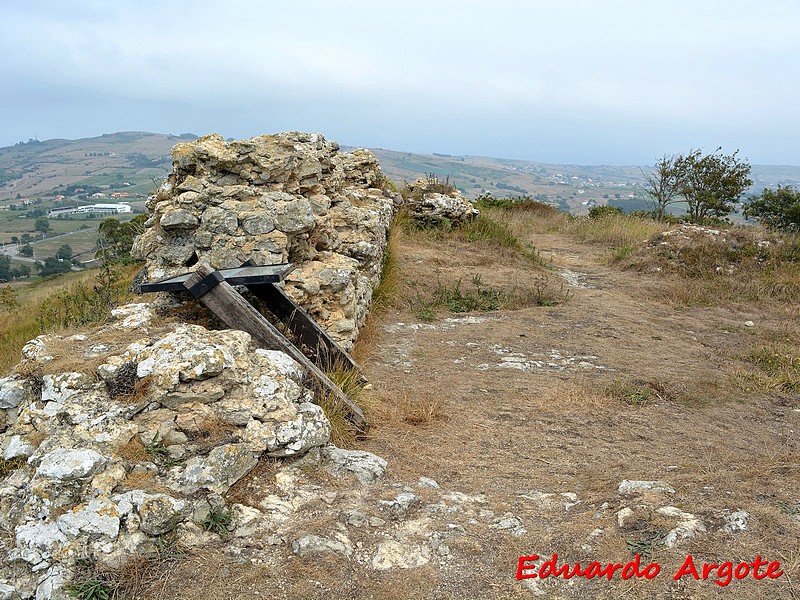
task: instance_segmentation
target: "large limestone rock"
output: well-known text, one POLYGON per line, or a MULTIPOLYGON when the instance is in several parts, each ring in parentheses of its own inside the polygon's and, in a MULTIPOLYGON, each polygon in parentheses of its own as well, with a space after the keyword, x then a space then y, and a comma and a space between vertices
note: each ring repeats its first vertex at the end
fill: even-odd
POLYGON ((147 202, 152 215, 143 234, 135 242, 133 254, 147 260, 147 276, 151 280, 186 271, 195 258, 216 268, 236 267, 249 258, 262 265, 291 261, 298 266, 287 280, 285 290, 346 348, 350 347, 366 317, 373 288, 379 280, 389 224, 399 195, 381 189, 383 179, 375 155, 364 149, 339 154, 338 145, 319 134, 292 132, 230 142, 215 134, 173 147, 173 170, 159 191, 147 202))

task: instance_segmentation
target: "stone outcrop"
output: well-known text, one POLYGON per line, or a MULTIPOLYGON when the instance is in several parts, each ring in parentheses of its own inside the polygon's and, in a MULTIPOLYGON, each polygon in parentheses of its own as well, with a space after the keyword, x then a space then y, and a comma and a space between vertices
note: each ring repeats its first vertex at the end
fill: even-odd
POLYGON ((21 597, 56 597, 82 560, 108 568, 118 568, 134 555, 153 555, 159 538, 185 524, 202 522, 209 512, 202 510, 253 469, 261 456, 283 457, 299 455, 329 442, 331 427, 322 409, 313 403, 300 366, 284 353, 253 348, 248 334, 238 331, 210 331, 200 326, 177 323, 152 327, 153 309, 144 303, 115 310, 118 320, 88 335, 40 336, 24 347, 24 360, 6 377, 0 379, 0 404, 5 423, 0 445, 4 462, 18 467, 0 483, 0 529, 13 533, 13 544, 0 543, 0 563, 10 566, 2 585, 13 586, 21 597))
POLYGON ((433 227, 444 227, 448 228, 478 217, 479 211, 470 200, 465 197, 455 188, 446 183, 441 183, 435 178, 420 178, 407 186, 407 196, 406 205, 411 215, 412 219, 422 226, 433 227))
POLYGON ((259 265, 293 262, 298 266, 286 279, 285 290, 346 348, 350 347, 366 317, 374 285, 379 281, 389 225, 395 205, 402 201, 399 195, 381 188, 384 181, 374 154, 364 149, 339 154, 338 145, 318 134, 292 132, 229 142, 215 134, 173 147, 173 168, 167 180, 148 202, 151 216, 142 235, 136 240, 132 254, 147 261, 147 279, 152 280, 182 272, 197 261, 216 268, 237 267, 250 258, 259 265))

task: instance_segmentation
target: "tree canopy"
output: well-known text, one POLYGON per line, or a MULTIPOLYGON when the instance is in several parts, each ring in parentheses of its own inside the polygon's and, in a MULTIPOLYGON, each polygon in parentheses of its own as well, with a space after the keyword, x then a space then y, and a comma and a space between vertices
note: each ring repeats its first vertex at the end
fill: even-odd
POLYGON ((779 185, 777 191, 765 188, 760 196, 750 198, 744 210, 745 216, 755 218, 769 229, 800 232, 800 191, 790 186, 783 187, 779 185))
POLYGON ((712 154, 704 155, 698 150, 692 151, 684 158, 680 186, 680 190, 688 205, 689 210, 688 215, 692 222, 701 223, 708 217, 723 218, 731 212, 735 203, 753 182, 749 177, 751 166, 745 161, 737 158, 738 150, 731 155, 722 155, 720 147, 712 154))
POLYGON ((684 200, 688 206, 688 217, 691 222, 700 223, 709 218, 724 219, 733 209, 735 204, 752 182, 749 176, 751 168, 747 161, 738 158, 738 150, 731 155, 721 154, 721 147, 712 153, 704 155, 700 150, 692 150, 688 154, 665 155, 656 162, 651 173, 643 172, 645 180, 645 190, 650 197, 653 207, 653 216, 659 220, 664 220, 667 206, 684 200))
POLYGON ((654 218, 660 221, 664 220, 667 206, 681 200, 678 196, 681 191, 681 179, 686 158, 681 155, 665 155, 655 163, 652 173, 642 172, 646 183, 645 190, 652 200, 654 218))
POLYGON ((98 241, 96 256, 110 262, 119 262, 125 264, 132 262, 130 251, 135 237, 142 233, 144 223, 149 215, 141 214, 128 221, 122 222, 115 218, 107 218, 97 227, 100 234, 98 241))

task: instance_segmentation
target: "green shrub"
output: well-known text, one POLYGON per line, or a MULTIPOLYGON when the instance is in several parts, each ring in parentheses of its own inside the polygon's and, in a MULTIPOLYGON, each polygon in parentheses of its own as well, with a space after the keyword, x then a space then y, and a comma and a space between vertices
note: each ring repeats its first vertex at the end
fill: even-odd
POLYGON ((745 216, 755 218, 765 226, 771 229, 786 231, 800 231, 800 191, 790 186, 783 187, 779 185, 777 190, 764 189, 761 196, 750 198, 745 207, 744 212, 745 216))
POLYGON ((608 217, 614 215, 621 215, 625 212, 620 208, 607 205, 603 206, 595 206, 590 209, 588 215, 589 219, 599 219, 608 217))

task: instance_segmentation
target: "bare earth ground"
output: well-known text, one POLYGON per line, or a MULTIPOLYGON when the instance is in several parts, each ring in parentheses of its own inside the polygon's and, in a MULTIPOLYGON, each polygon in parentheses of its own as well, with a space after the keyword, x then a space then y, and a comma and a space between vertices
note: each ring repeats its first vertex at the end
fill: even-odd
MULTIPOLYGON (((800 598, 800 485, 798 436, 800 405, 797 394, 743 391, 734 376, 751 368, 739 359, 762 336, 795 335, 798 315, 779 306, 742 311, 717 307, 677 308, 662 300, 661 290, 672 282, 606 265, 606 249, 559 235, 533 235, 531 240, 554 268, 550 285, 564 284, 573 296, 563 305, 463 315, 439 309, 435 322, 420 321, 415 299, 429 293, 432 286, 480 274, 483 284, 524 290, 542 270, 512 255, 489 253, 479 245, 447 240, 401 238, 398 258, 402 281, 397 306, 380 314, 361 360, 374 389, 371 396, 373 429, 359 447, 388 459, 387 482, 414 483, 421 475, 435 479, 442 488, 482 499, 484 511, 423 517, 446 529, 450 518, 465 530, 448 542, 449 552, 416 569, 380 571, 337 557, 300 559, 284 546, 272 546, 243 566, 225 555, 220 545, 181 562, 159 593, 167 598, 623 598, 800 598), (519 555, 559 556, 559 563, 626 562, 638 551, 662 567, 656 579, 559 578, 515 580, 519 555), (779 561, 784 573, 779 579, 735 580, 725 587, 686 576, 675 582, 672 577, 690 553, 697 564, 764 560, 779 561), (667 482, 674 490, 621 496, 617 488, 624 479, 667 482), (740 509, 750 514, 745 531, 723 532, 724 515, 740 509), (626 401, 606 390, 628 384, 654 393, 626 401), (504 526, 490 516, 518 518, 519 526, 504 526), (703 529, 682 537, 694 517, 703 529), (676 547, 666 548, 664 536, 677 532, 676 547), (627 507, 633 511, 621 524, 617 512, 627 507)), ((422 516, 427 497, 423 489, 418 513, 422 516)), ((386 486, 368 494, 387 494, 386 486)), ((260 474, 266 487, 269 473, 260 474)))

